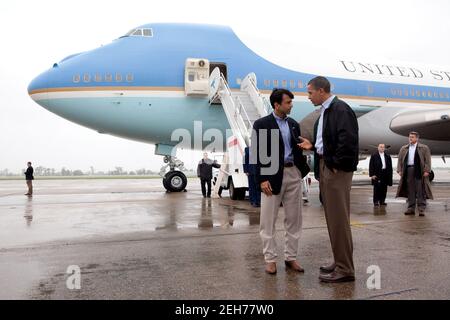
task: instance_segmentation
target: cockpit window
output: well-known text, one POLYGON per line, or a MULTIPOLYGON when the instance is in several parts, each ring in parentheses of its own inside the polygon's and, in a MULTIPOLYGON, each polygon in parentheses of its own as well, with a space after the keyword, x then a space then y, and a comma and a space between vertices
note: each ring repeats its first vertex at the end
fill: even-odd
POLYGON ((153 37, 153 32, 151 28, 134 28, 125 34, 123 37, 127 37, 131 36, 138 37, 153 37))

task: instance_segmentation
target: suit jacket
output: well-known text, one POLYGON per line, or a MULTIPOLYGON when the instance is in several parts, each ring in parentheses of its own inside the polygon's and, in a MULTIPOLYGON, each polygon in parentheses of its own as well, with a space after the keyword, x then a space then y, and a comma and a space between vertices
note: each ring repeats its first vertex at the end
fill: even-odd
MULTIPOLYGON (((386 167, 385 175, 382 174, 382 160, 378 151, 371 156, 369 164, 369 177, 376 176, 378 182, 381 178, 381 182, 387 185, 392 186, 392 174, 393 176, 392 160, 390 156, 385 151, 384 155, 386 167)), ((372 184, 375 184, 376 181, 372 180, 372 184)))
POLYGON ((32 180, 34 179, 33 172, 34 174, 34 170, 32 166, 28 167, 25 173, 24 172, 26 179, 27 180, 32 180))
MULTIPOLYGON (((348 104, 336 97, 335 97, 324 113, 322 134, 323 146, 323 159, 326 165, 330 170, 335 169, 349 172, 356 171, 359 160, 359 141, 358 130, 359 132, 358 122, 355 114, 348 104)), ((315 161, 315 171, 318 171, 319 161, 315 161)), ((316 138, 317 132, 318 119, 315 126, 316 138)), ((317 153, 314 158, 317 159, 317 153)))
MULTIPOLYGON (((250 154, 255 156, 250 159, 256 161, 256 179, 258 186, 265 181, 269 181, 271 185, 273 194, 279 194, 281 189, 284 169, 284 145, 282 135, 274 116, 271 114, 255 121, 253 126, 252 139, 250 154), (278 130, 278 143, 279 147, 277 151, 275 147, 272 148, 272 137, 271 130, 278 130), (260 156, 270 158, 267 164, 260 156), (272 157, 278 159, 278 165, 272 162, 272 157), (268 173, 270 167, 273 174, 268 173), (267 130, 265 136, 262 130, 267 130)), ((303 178, 310 170, 305 157, 302 151, 297 145, 300 141, 301 132, 298 122, 288 117, 287 120, 291 135, 291 144, 294 164, 300 171, 303 178)))
POLYGON ((212 161, 211 159, 203 159, 199 161, 197 169, 197 176, 202 179, 207 179, 211 180, 212 178, 212 169, 213 167, 218 168, 220 168, 220 166, 216 161, 212 161))

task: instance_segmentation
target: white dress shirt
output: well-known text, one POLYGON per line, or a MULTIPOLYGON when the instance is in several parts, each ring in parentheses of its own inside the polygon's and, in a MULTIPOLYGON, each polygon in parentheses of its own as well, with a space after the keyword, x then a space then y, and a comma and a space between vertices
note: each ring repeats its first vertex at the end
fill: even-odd
POLYGON ((323 119, 325 110, 328 109, 332 101, 335 97, 336 96, 332 95, 322 104, 321 110, 321 114, 319 120, 317 131, 316 141, 315 145, 316 151, 319 155, 323 155, 323 119))
POLYGON ((415 144, 411 144, 409 145, 408 160, 407 164, 410 165, 414 165, 414 160, 417 144, 417 143, 415 144))
POLYGON ((386 169, 385 155, 384 152, 383 153, 379 153, 382 163, 382 169, 386 169))

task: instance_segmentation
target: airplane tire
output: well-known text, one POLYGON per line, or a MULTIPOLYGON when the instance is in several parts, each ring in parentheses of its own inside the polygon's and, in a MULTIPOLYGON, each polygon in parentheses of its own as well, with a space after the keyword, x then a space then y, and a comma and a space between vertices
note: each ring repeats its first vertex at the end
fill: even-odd
POLYGON ((233 182, 231 178, 229 186, 229 191, 230 199, 233 200, 244 200, 245 198, 245 196, 246 188, 235 188, 233 182))
POLYGON ((170 171, 164 176, 163 180, 163 184, 166 190, 170 192, 180 192, 184 190, 187 184, 187 179, 185 175, 180 171, 170 171))
POLYGON ((434 180, 435 176, 434 172, 432 169, 429 176, 429 181, 432 182, 434 180))

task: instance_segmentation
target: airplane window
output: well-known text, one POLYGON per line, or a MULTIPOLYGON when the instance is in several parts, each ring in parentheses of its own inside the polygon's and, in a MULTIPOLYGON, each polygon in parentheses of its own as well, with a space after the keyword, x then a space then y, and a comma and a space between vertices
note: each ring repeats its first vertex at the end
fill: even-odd
POLYGON ((135 79, 134 78, 133 74, 129 73, 131 74, 127 74, 126 79, 127 82, 131 82, 135 79))
POLYGON ((290 80, 290 86, 291 88, 295 88, 295 81, 294 80, 290 80))
POLYGON ((282 80, 282 86, 283 88, 287 87, 287 80, 282 80))
POLYGON ((102 76, 100 74, 96 74, 95 77, 95 82, 101 82, 102 80, 102 76))
POLYGON ((90 82, 90 75, 88 74, 84 74, 83 79, 84 82, 90 82))
POLYGON ((153 35, 152 29, 144 29, 143 32, 143 36, 150 37, 154 36, 153 35))
POLYGON ((439 96, 442 100, 444 98, 444 94, 441 92, 440 91, 439 96))
POLYGON ((124 37, 132 35, 135 31, 137 29, 133 29, 131 30, 124 35, 124 37))
POLYGON ((108 82, 112 82, 112 75, 109 73, 108 72, 105 76, 105 81, 108 82))
POLYGON ((445 98, 450 99, 449 93, 447 91, 446 96, 447 97, 445 98))
POLYGON ((270 80, 264 80, 264 85, 267 87, 271 86, 270 85, 270 80))
POLYGON ((274 87, 278 87, 278 80, 273 80, 273 85, 274 87))
POLYGON ((121 82, 122 80, 122 75, 118 73, 117 73, 115 77, 116 82, 121 82))
POLYGON ((132 35, 135 36, 142 36, 142 29, 136 29, 133 33, 132 35))
POLYGON ((298 88, 303 88, 303 83, 300 79, 298 82, 298 88))
POLYGON ((76 74, 78 75, 74 75, 73 78, 73 82, 76 83, 80 82, 80 75, 76 74))
POLYGON ((412 95, 410 96, 415 96, 415 92, 412 88, 410 94, 412 95))

